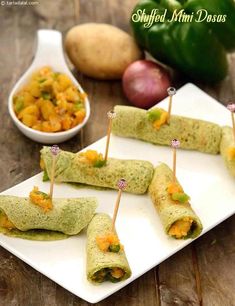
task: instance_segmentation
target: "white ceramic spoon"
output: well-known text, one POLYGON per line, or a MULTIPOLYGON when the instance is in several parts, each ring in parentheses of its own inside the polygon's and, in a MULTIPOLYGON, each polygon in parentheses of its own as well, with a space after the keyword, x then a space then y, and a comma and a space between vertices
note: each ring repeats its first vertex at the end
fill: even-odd
POLYGON ((59 72, 66 73, 73 82, 76 87, 82 92, 85 92, 80 85, 74 77, 68 68, 63 54, 62 40, 62 36, 60 32, 52 30, 39 30, 37 33, 37 48, 34 59, 31 65, 18 81, 12 90, 9 97, 8 104, 8 109, 11 117, 15 124, 24 135, 35 141, 46 144, 53 144, 60 143, 71 138, 76 135, 81 128, 85 125, 90 115, 90 104, 88 98, 85 99, 86 116, 82 123, 69 130, 61 132, 51 133, 43 132, 35 130, 30 128, 25 125, 17 118, 13 109, 13 97, 21 88, 24 85, 28 82, 33 72, 44 66, 50 66, 54 71, 59 72))

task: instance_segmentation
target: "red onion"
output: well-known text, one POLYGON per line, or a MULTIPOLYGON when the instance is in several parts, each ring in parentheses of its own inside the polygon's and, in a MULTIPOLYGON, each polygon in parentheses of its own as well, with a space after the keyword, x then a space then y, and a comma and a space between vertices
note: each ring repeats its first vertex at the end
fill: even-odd
POLYGON ((147 109, 151 107, 161 100, 167 96, 167 88, 170 87, 170 79, 168 74, 166 70, 162 67, 156 63, 149 60, 139 60, 130 64, 126 69, 123 75, 122 81, 123 87, 124 92, 129 101, 134 105, 138 107, 147 109))

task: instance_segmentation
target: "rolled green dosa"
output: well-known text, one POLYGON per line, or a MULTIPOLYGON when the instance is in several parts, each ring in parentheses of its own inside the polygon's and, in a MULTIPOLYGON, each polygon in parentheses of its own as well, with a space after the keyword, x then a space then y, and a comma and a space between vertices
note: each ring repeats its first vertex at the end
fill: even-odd
POLYGON ((111 231, 112 227, 112 220, 109 215, 102 213, 95 215, 89 225, 87 231, 87 278, 91 283, 97 284, 107 280, 114 282, 125 280, 131 276, 131 270, 128 263, 124 250, 120 250, 118 253, 110 252, 105 252, 101 251, 97 245, 96 240, 96 236, 102 236, 106 234, 111 231), (122 269, 124 273, 123 277, 114 280, 111 274, 112 269, 117 269, 115 268, 122 269))
POLYGON ((12 222, 16 228, 9 230, 5 228, 1 228, 1 232, 11 236, 34 240, 55 240, 65 238, 69 235, 76 235, 85 227, 86 227, 94 215, 96 207, 98 206, 96 198, 90 197, 65 199, 61 198, 53 199, 53 209, 45 213, 41 207, 32 203, 29 198, 4 195, 0 195, 0 208, 1 216, 4 214, 10 222, 12 222))
MULTIPOLYGON (((122 177, 129 183, 124 191, 137 194, 142 194, 146 192, 152 178, 154 169, 152 164, 148 161, 136 160, 125 160, 110 158, 108 159, 107 164, 99 168, 80 162, 78 154, 64 151, 60 151, 56 161, 55 180, 57 182, 67 182, 80 183, 94 186, 111 188, 112 189, 118 189, 117 183, 122 177)), ((41 157, 44 163, 46 171, 49 177, 51 176, 52 158, 49 147, 44 147, 41 151, 41 157)))
POLYGON ((154 126, 152 122, 148 120, 147 111, 139 108, 117 105, 114 109, 116 116, 113 120, 112 131, 115 135, 134 138, 146 141, 154 144, 165 145, 170 145, 172 139, 178 139, 180 142, 180 148, 184 149, 195 150, 206 153, 215 154, 219 153, 219 148, 221 137, 221 127, 215 123, 174 115, 171 116, 170 124, 163 124, 158 131, 154 126))
MULTIPOLYGON (((171 230, 172 226, 181 225, 178 221, 183 221, 189 219, 193 221, 186 236, 182 237, 183 239, 190 238, 195 238, 201 233, 202 229, 202 225, 200 220, 195 213, 192 208, 189 202, 183 204, 172 200, 171 197, 167 191, 168 186, 173 180, 173 171, 165 164, 163 163, 156 167, 153 179, 149 187, 149 194, 156 209, 158 213, 164 229, 167 235, 169 235, 169 231, 171 230)), ((179 186, 181 185, 176 181, 179 186)), ((175 236, 172 237, 176 238, 175 236)))
POLYGON ((222 128, 222 137, 220 145, 220 152, 228 169, 229 173, 233 176, 235 176, 235 159, 230 159, 228 153, 229 148, 235 147, 235 144, 233 136, 233 131, 231 127, 227 126, 223 127, 222 128))

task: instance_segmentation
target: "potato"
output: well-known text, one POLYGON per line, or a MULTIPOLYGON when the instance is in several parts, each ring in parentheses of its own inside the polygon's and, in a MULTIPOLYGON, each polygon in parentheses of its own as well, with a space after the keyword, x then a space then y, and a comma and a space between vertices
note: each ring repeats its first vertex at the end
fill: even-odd
POLYGON ((92 77, 99 79, 120 79, 124 71, 129 64, 141 58, 142 57, 142 53, 131 36, 125 32, 113 26, 106 24, 88 23, 86 24, 76 26, 69 30, 65 39, 65 47, 68 55, 71 61, 77 69, 86 75, 92 77))

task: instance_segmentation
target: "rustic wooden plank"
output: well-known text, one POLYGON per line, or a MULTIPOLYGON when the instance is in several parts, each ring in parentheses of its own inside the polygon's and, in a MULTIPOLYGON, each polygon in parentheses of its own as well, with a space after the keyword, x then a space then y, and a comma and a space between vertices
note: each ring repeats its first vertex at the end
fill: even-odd
MULTIPOLYGON (((37 12, 37 8, 27 7, 13 7, 1 8, 0 12, 1 28, 5 30, 0 33, 1 46, 0 53, 1 59, 0 66, 2 73, 1 72, 0 111, 2 120, 0 120, 0 130, 1 156, 0 165, 1 169, 0 178, 1 183, 0 190, 8 188, 39 172, 39 151, 41 145, 35 143, 23 136, 13 124, 8 114, 7 107, 7 99, 9 92, 14 84, 31 63, 35 44, 36 32, 38 28, 55 28, 66 31, 74 23, 73 12, 73 1, 63 9, 64 2, 60 0, 59 10, 54 6, 53 13, 46 9, 49 2, 45 1, 40 1, 44 11, 37 12), (64 20, 59 17, 62 15, 64 20)), ((0 305, 14 306, 17 305, 21 306, 30 305, 36 306, 49 305, 74 305, 75 301, 80 305, 89 305, 84 302, 42 275, 2 248, 0 248, 0 305)), ((65 143, 63 147, 68 150, 72 148, 75 150, 80 148, 80 138, 79 135, 71 141, 65 143)))
POLYGON ((158 305, 158 293, 156 285, 156 281, 153 269, 135 281, 121 290, 111 296, 105 300, 95 305, 99 306, 120 305, 126 305, 131 306, 133 305, 154 306, 158 305))
POLYGON ((184 306, 185 305, 195 306, 199 304, 199 302, 196 288, 195 273, 194 268, 192 262, 192 253, 191 246, 184 249, 171 257, 159 265, 158 271, 159 279, 160 291, 161 305, 163 306, 180 305, 184 306))
POLYGON ((235 277, 234 273, 235 269, 235 215, 202 237, 196 242, 198 261, 201 281, 203 305, 217 306, 218 305, 230 306, 234 305, 235 297, 234 285, 235 283, 235 277))
MULTIPOLYGON (((230 271, 234 271, 235 255, 234 240, 235 242, 235 216, 233 216, 195 242, 199 270, 201 283, 203 304, 213 306, 222 305, 229 306, 234 305, 235 297, 234 289, 235 279, 235 275, 230 271)), ((228 56, 229 60, 229 74, 226 79, 212 89, 214 91, 213 96, 225 105, 230 101, 234 101, 235 97, 235 53, 228 56)))
MULTIPOLYGON (((35 31, 39 28, 55 28, 65 33, 68 28, 72 26, 74 21, 78 19, 78 15, 74 17, 71 13, 72 6, 64 8, 62 1, 56 7, 50 2, 40 1, 40 6, 32 8, 25 7, 20 12, 13 7, 9 9, 7 13, 2 11, 4 22, 2 26, 15 34, 11 37, 7 31, 2 34, 2 38, 11 54, 15 54, 15 61, 2 53, 2 65, 8 68, 5 72, 6 81, 2 82, 3 90, 0 94, 7 104, 6 98, 10 89, 18 78, 29 65, 31 61, 34 44, 35 31), (12 24, 12 17, 14 11, 14 21, 12 24), (14 71, 13 78, 10 72, 14 71)), ((70 293, 25 264, 0 247, 0 258, 8 257, 8 261, 2 262, 0 266, 0 301, 9 306, 14 305, 84 305, 88 304, 70 293), (17 271, 17 284, 7 277, 11 266, 15 266, 12 272, 17 271), (21 287, 27 283, 25 290, 21 287)), ((39 171, 38 162, 40 144, 36 144, 24 137, 13 125, 7 113, 6 108, 2 106, 4 113, 4 126, 2 121, 1 127, 4 132, 0 139, 1 144, 4 145, 1 163, 2 169, 4 169, 4 177, 8 175, 1 186, 1 190, 16 184, 39 171), (20 158, 24 158, 24 163, 19 163, 20 158), (6 169, 5 164, 9 165, 10 172, 6 169), (12 151, 8 150, 12 144, 12 151), (6 132, 7 138, 3 136, 6 132)), ((126 101, 121 90, 120 82, 112 82, 108 83, 92 80, 81 75, 77 75, 79 80, 86 91, 90 94, 92 111, 92 117, 84 135, 84 145, 91 143, 105 134, 106 130, 106 113, 116 104, 122 104, 126 101), (96 119, 99 114, 99 120, 96 119)), ((116 304, 116 301, 130 302, 130 305, 156 305, 156 289, 154 272, 153 270, 109 299, 103 303, 116 304)), ((99 19, 103 22, 110 22, 109 12, 113 13, 108 1, 103 1, 103 13, 101 13, 100 8, 96 5, 94 20, 99 19), (104 9, 108 7, 108 13, 104 9)), ((77 152, 81 147, 79 135, 61 146, 65 149, 77 152)), ((94 13, 94 6, 89 6, 84 2, 82 7, 86 7, 87 13, 83 14, 89 21, 94 13)))

